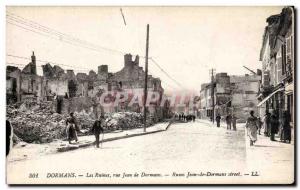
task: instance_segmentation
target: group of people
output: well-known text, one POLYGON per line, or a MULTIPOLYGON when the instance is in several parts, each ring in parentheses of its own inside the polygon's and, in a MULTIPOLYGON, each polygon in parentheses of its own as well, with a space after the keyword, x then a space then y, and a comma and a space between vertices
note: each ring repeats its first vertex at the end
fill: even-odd
MULTIPOLYGON (((237 118, 234 114, 232 115, 229 113, 225 118, 226 124, 227 126, 227 130, 231 130, 232 127, 234 131, 235 129, 236 131, 236 126, 237 118)), ((220 114, 217 114, 216 119, 217 127, 221 127, 220 126, 221 119, 222 119, 220 114)))
POLYGON ((250 139, 250 146, 254 146, 253 145, 257 140, 257 132, 260 136, 261 132, 262 127, 264 130, 264 135, 271 138, 270 139, 271 141, 275 141, 275 136, 278 132, 279 133, 281 141, 290 143, 291 141, 291 136, 290 117, 288 111, 284 111, 282 117, 280 118, 279 119, 278 114, 279 113, 274 110, 271 115, 268 111, 267 111, 262 121, 260 117, 258 117, 258 118, 254 116, 254 111, 251 111, 246 123, 247 133, 250 139))
POLYGON ((291 139, 291 133, 290 120, 290 116, 288 111, 284 111, 281 118, 278 117, 278 112, 274 110, 271 115, 268 111, 267 111, 262 123, 264 126, 264 135, 271 138, 269 139, 273 141, 275 140, 275 134, 279 133, 281 141, 290 143, 291 139))
POLYGON ((175 119, 178 119, 179 120, 188 122, 191 121, 195 122, 196 116, 191 114, 186 115, 184 114, 175 114, 175 119))
MULTIPOLYGON (((69 144, 72 144, 72 142, 74 139, 77 144, 78 140, 78 136, 77 133, 81 131, 80 130, 75 117, 74 114, 75 113, 70 113, 70 117, 66 119, 66 130, 67 138, 69 142, 69 144)), ((100 140, 100 134, 104 132, 103 125, 104 120, 104 116, 102 114, 94 123, 90 131, 95 135, 95 143, 97 148, 99 148, 100 140)))

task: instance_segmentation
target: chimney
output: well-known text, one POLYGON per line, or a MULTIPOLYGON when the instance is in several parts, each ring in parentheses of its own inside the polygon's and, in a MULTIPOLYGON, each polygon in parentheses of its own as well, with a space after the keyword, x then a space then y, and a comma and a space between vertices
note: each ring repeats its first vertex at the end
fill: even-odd
POLYGON ((131 67, 132 65, 132 55, 130 54, 125 54, 124 57, 124 61, 125 65, 123 66, 127 67, 131 67))
POLYGON ((32 53, 31 60, 31 64, 32 62, 30 69, 31 74, 37 75, 35 74, 37 74, 36 63, 36 58, 34 54, 34 50, 32 53))
POLYGON ((32 53, 31 60, 32 63, 36 64, 36 58, 34 54, 34 50, 32 53))
POLYGON ((136 63, 134 64, 138 66, 139 64, 139 55, 136 55, 134 63, 136 63))

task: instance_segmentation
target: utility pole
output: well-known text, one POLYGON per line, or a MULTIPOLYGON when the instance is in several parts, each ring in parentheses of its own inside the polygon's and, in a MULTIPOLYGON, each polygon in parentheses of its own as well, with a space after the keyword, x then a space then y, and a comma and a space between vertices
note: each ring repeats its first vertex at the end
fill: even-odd
POLYGON ((211 92, 212 108, 212 114, 211 112, 212 121, 214 124, 215 116, 214 114, 215 110, 215 105, 214 90, 214 72, 216 70, 212 68, 210 71, 211 77, 211 92))
POLYGON ((145 77, 144 94, 144 132, 146 132, 146 124, 147 110, 146 106, 147 98, 147 90, 148 74, 148 59, 149 43, 149 24, 147 24, 147 28, 146 41, 146 49, 145 66, 145 77))

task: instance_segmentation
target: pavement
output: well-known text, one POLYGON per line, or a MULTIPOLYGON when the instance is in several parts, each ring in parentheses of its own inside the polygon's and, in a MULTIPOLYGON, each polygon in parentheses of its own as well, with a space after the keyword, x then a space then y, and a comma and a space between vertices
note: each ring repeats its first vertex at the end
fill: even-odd
MULTIPOLYGON (((271 141, 269 137, 264 136, 262 131, 261 135, 257 135, 258 139, 254 145, 255 146, 250 146, 249 138, 245 130, 245 146, 247 159, 246 160, 247 170, 249 171, 249 175, 258 175, 253 178, 249 178, 246 182, 260 184, 262 183, 267 184, 269 183, 274 184, 279 184, 283 183, 292 184, 294 177, 294 141, 290 143, 281 143, 278 135, 275 136, 275 141, 271 141), (280 179, 276 180, 273 179, 280 179)), ((210 126, 214 126, 212 123, 206 120, 202 120, 200 121, 210 126)), ((241 123, 236 125, 240 128, 245 128, 245 123, 241 123)), ((221 123, 222 128, 226 129, 226 123, 221 123)))
POLYGON ((288 144, 277 142, 271 142, 263 136, 259 136, 256 145, 250 148, 245 131, 244 124, 237 124, 237 131, 227 130, 223 122, 219 129, 208 121, 202 120, 196 120, 196 122, 182 123, 173 123, 168 130, 162 133, 154 133, 147 135, 121 139, 104 143, 102 148, 98 149, 91 146, 78 150, 71 151, 43 156, 37 156, 30 159, 19 161, 7 162, 7 179, 9 183, 35 183, 78 184, 87 183, 91 184, 144 183, 161 183, 166 184, 170 183, 225 184, 270 183, 287 184, 293 182, 294 172, 294 159, 293 161, 294 147, 292 144, 288 144), (67 173, 65 172, 73 173, 78 177, 74 178, 66 178, 46 177, 59 173, 67 173), (28 174, 33 172, 39 174, 39 178, 28 178, 28 174), (134 174, 145 175, 141 178, 125 177, 134 174), (109 177, 90 177, 88 176, 99 174, 109 177), (157 174, 158 177, 146 177, 150 175, 157 174), (228 176, 222 177, 223 173, 228 176))
POLYGON ((255 182, 258 183, 261 181, 264 183, 273 183, 278 184, 285 183, 292 184, 294 177, 294 169, 295 171, 294 164, 294 146, 292 141, 292 144, 284 143, 280 142, 279 136, 275 136, 275 141, 271 141, 269 137, 267 137, 263 135, 258 135, 258 139, 254 145, 255 146, 250 146, 249 138, 245 135, 246 140, 246 144, 247 164, 249 171, 254 173, 258 173, 259 176, 256 176, 255 182), (277 181, 274 179, 278 179, 277 181))

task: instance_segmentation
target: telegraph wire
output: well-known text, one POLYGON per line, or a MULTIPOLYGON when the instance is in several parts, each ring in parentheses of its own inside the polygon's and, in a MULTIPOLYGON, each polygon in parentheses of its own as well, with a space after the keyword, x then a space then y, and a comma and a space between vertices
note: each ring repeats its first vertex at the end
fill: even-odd
POLYGON ((9 19, 14 19, 14 21, 24 24, 30 27, 34 27, 35 29, 42 30, 47 33, 51 33, 57 36, 64 38, 69 38, 69 40, 76 41, 76 42, 103 49, 109 51, 111 51, 119 53, 124 53, 124 52, 117 50, 101 46, 93 44, 84 40, 79 39, 72 36, 71 35, 60 32, 57 30, 40 24, 36 22, 25 18, 9 12, 8 13, 7 15, 9 19), (10 14, 12 15, 9 15, 10 14))
MULTIPOLYGON (((64 66, 67 67, 80 69, 85 70, 91 70, 91 69, 80 67, 75 66, 71 66, 63 64, 57 63, 51 61, 41 60, 38 59, 35 61, 39 62, 50 63, 56 65, 64 66)), ((26 57, 20 56, 9 54, 6 55, 9 57, 13 57, 21 59, 31 60, 31 59, 26 57)))
MULTIPOLYGON (((24 64, 15 63, 11 62, 6 62, 7 66, 18 66, 18 68, 23 69, 27 66, 24 64)), ((86 70, 78 70, 74 69, 72 70, 78 72, 76 73, 81 72, 86 70)), ((36 65, 36 67, 42 68, 42 65, 36 65)), ((68 69, 63 69, 66 70, 68 69)))
MULTIPOLYGON (((161 82, 165 84, 165 85, 171 89, 176 89, 176 90, 179 88, 172 85, 171 84, 166 82, 165 80, 161 80, 161 82)), ((153 76, 154 76, 152 72, 149 70, 148 69, 149 74, 153 76)))
POLYGON ((164 73, 164 74, 179 86, 182 88, 184 88, 181 84, 172 77, 158 64, 153 58, 148 58, 164 73))
POLYGON ((88 49, 102 53, 103 51, 93 48, 84 46, 83 45, 75 44, 69 41, 67 41, 63 39, 58 39, 51 36, 47 35, 43 33, 38 32, 24 27, 10 22, 7 22, 7 23, 21 28, 27 30, 31 32, 33 32, 37 34, 42 35, 46 37, 47 37, 57 40, 70 44, 74 46, 76 46, 88 49))
MULTIPOLYGON (((115 53, 122 54, 122 55, 126 54, 126 53, 122 51, 109 48, 93 44, 84 40, 79 39, 67 34, 63 33, 60 32, 56 30, 45 26, 38 23, 12 13, 7 12, 10 14, 7 14, 7 18, 12 20, 20 24, 26 25, 28 27, 33 28, 36 30, 38 30, 51 35, 54 35, 60 39, 54 38, 52 36, 52 39, 59 40, 67 43, 69 43, 65 40, 62 39, 66 39, 73 42, 78 43, 82 45, 86 45, 83 48, 91 49, 91 45, 93 49, 92 50, 101 52, 97 48, 115 53), (90 46, 90 47, 86 47, 86 46, 90 46), (11 16, 14 15, 16 16, 11 16)), ((34 32, 36 32, 23 27, 20 28, 34 32)), ((144 55, 139 57, 145 59, 144 55)), ((132 55, 136 56, 138 54, 132 54, 132 55)), ((74 45, 76 44, 71 44, 74 45)))
MULTIPOLYGON (((37 34, 57 40, 76 46, 88 49, 99 52, 104 52, 97 49, 99 48, 103 50, 110 51, 115 53, 119 53, 124 55, 125 53, 121 51, 103 47, 102 46, 98 46, 86 41, 75 38, 67 34, 62 33, 56 30, 42 25, 38 23, 12 13, 8 12, 7 17, 10 20, 7 23, 29 31, 37 34), (25 25, 27 27, 25 27, 21 25, 25 25), (53 35, 55 36, 57 37, 53 37, 53 35), (17 23, 12 23, 15 22, 17 23), (30 28, 25 28, 28 27, 30 28)), ((152 57, 149 57, 149 61, 150 59, 159 69, 162 72, 177 85, 182 88, 184 88, 181 84, 168 74, 152 57)), ((45 61, 41 60, 37 60, 37 61, 55 64, 68 67, 73 68, 73 67, 67 65, 59 64, 52 62, 45 61)), ((24 57, 11 55, 6 55, 13 57, 29 59, 24 57)), ((139 57, 145 59, 144 55, 139 57)), ((84 68, 84 70, 92 70, 90 69, 84 68)))
POLYGON ((78 46, 96 51, 101 52, 100 49, 114 53, 116 53, 124 55, 125 53, 121 51, 108 48, 96 45, 86 41, 75 38, 67 34, 62 33, 50 28, 46 27, 35 22, 31 21, 27 19, 26 20, 22 17, 25 21, 19 20, 10 16, 11 15, 7 15, 7 17, 9 21, 7 21, 8 23, 24 29, 47 37, 58 40, 63 42, 70 43, 73 45, 78 46), (24 25, 30 28, 25 28, 25 27, 20 25, 24 25), (57 37, 59 38, 53 38, 53 35, 57 37), (34 25, 30 24, 32 23, 36 24, 34 25), (12 22, 17 22, 15 23, 12 22), (30 23, 27 22, 32 22, 30 23))

